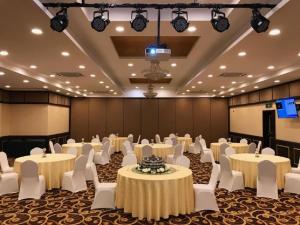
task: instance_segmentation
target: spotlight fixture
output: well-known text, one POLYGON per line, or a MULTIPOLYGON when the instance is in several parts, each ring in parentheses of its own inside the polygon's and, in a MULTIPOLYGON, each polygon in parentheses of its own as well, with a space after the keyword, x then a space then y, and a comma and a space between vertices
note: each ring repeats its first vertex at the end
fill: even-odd
POLYGON ((108 10, 100 9, 99 10, 94 12, 94 14, 93 19, 91 23, 91 27, 98 32, 103 32, 107 26, 110 22, 109 17, 109 12, 108 10))
POLYGON ((179 9, 175 11, 172 11, 172 19, 171 23, 176 31, 180 33, 185 31, 189 26, 188 18, 188 14, 187 11, 181 11, 181 9, 179 9), (173 17, 175 13, 176 17, 174 19, 173 17))
POLYGON ((268 29, 270 22, 268 19, 261 15, 261 14, 257 9, 253 9, 252 11, 252 15, 251 26, 257 33, 266 32, 268 29))
POLYGON ((59 12, 57 12, 55 16, 50 20, 50 26, 54 31, 61 32, 65 29, 67 28, 69 22, 68 21, 67 10, 66 8, 62 8, 59 12))
POLYGON ((223 32, 227 30, 230 26, 229 20, 226 17, 224 12, 219 11, 219 9, 215 9, 211 11, 211 23, 214 29, 219 32, 223 32))
POLYGON ((135 31, 140 32, 144 30, 146 28, 147 24, 150 21, 146 18, 148 18, 148 14, 146 10, 139 9, 135 9, 137 10, 131 12, 131 20, 130 22, 131 26, 135 31), (134 14, 135 16, 134 20, 133 18, 132 20, 134 14), (145 14, 146 16, 143 15, 145 14))

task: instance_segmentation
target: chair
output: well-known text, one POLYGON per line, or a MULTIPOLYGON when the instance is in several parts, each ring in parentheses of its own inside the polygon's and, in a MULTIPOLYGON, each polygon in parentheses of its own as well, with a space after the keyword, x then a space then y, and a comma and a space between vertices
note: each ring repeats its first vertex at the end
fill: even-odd
POLYGON ((93 176, 93 181, 95 188, 95 194, 94 199, 92 204, 91 209, 104 208, 115 208, 115 193, 116 183, 101 183, 99 182, 97 173, 96 166, 94 165, 92 166, 93 176))
POLYGON ((177 157, 178 157, 182 155, 182 144, 179 144, 175 146, 174 150, 174 154, 167 155, 167 159, 166 160, 167 163, 174 164, 176 161, 177 157))
POLYGON ((262 144, 262 143, 263 142, 259 141, 257 147, 257 149, 256 149, 259 154, 260 152, 261 148, 262 144))
POLYGON ((116 137, 116 135, 112 133, 113 134, 110 134, 108 138, 111 139, 112 139, 116 137))
POLYGON ((158 134, 156 134, 155 137, 155 142, 157 143, 161 143, 160 135, 158 134))
POLYGON ((252 154, 254 154, 256 151, 256 144, 252 142, 252 143, 249 144, 249 151, 248 152, 252 154))
POLYGON ((168 138, 168 139, 165 140, 164 144, 173 145, 173 141, 172 140, 168 138))
POLYGON ((231 169, 230 160, 226 155, 221 155, 220 158, 221 175, 220 179, 219 188, 223 188, 229 191, 229 192, 241 189, 244 189, 244 184, 243 175, 240 171, 236 171, 231 169))
POLYGON ((41 148, 37 147, 33 148, 30 152, 30 155, 43 154, 45 150, 41 148))
POLYGON ((227 140, 224 138, 219 138, 218 141, 218 143, 227 143, 227 140))
POLYGON ((244 138, 243 137, 240 141, 241 144, 248 144, 248 140, 244 138))
POLYGON ((77 156, 77 149, 74 147, 69 147, 67 150, 67 154, 71 154, 77 156))
POLYGON ((91 149, 92 151, 92 147, 93 148, 91 144, 86 144, 88 143, 84 144, 83 143, 82 150, 81 154, 86 156, 88 159, 91 149))
POLYGON ((296 173, 300 174, 300 159, 299 157, 298 167, 294 168, 296 167, 292 167, 291 170, 292 173, 296 173))
POLYGON ((213 154, 211 150, 209 149, 204 150, 201 144, 200 143, 199 141, 199 147, 198 145, 200 152, 200 162, 204 163, 207 162, 212 162, 214 161, 213 156, 213 154))
POLYGON ((55 153, 62 153, 62 148, 60 144, 59 143, 55 143, 57 144, 54 144, 54 149, 55 153))
POLYGON ((169 136, 171 138, 176 138, 175 134, 174 133, 170 133, 169 136))
POLYGON ((144 157, 148 157, 152 156, 152 152, 153 150, 151 146, 150 145, 146 145, 142 147, 142 160, 144 157))
POLYGON ((285 176, 285 185, 284 192, 288 192, 291 193, 300 194, 300 174, 294 173, 286 173, 285 176))
POLYGON ((210 149, 208 148, 207 147, 206 141, 203 137, 202 139, 199 135, 200 144, 201 144, 203 149, 206 150, 210 149))
POLYGON ((103 150, 100 152, 96 152, 95 156, 94 157, 94 161, 97 165, 98 164, 104 165, 109 163, 110 157, 109 159, 109 154, 110 142, 105 142, 103 145, 103 150))
POLYGON ((172 140, 173 146, 176 146, 177 144, 177 139, 178 138, 174 137, 169 138, 172 140))
POLYGON ((195 194, 195 211, 208 210, 220 211, 219 210, 215 194, 215 189, 217 184, 219 171, 218 167, 217 167, 213 165, 213 166, 210 179, 208 184, 195 184, 193 185, 195 194))
POLYGON ((49 146, 51 153, 51 154, 55 154, 54 146, 52 141, 49 141, 49 146))
POLYGON ((2 173, 7 173, 14 172, 14 168, 9 166, 9 165, 6 153, 4 152, 0 152, 0 166, 2 173))
POLYGON ((198 154, 200 153, 200 149, 199 145, 202 143, 200 143, 200 139, 201 138, 197 137, 196 136, 195 143, 191 144, 188 150, 188 152, 194 154, 198 154))
POLYGON ((178 165, 188 168, 190 167, 190 162, 189 158, 183 155, 181 155, 177 157, 175 161, 175 165, 178 165))
POLYGON ((67 142, 67 144, 71 144, 76 143, 75 139, 68 139, 67 142))
POLYGON ((190 134, 187 133, 183 136, 186 138, 190 138, 191 137, 190 134))
POLYGON ((102 142, 103 145, 105 142, 109 142, 110 141, 108 137, 103 137, 102 142))
POLYGON ((230 147, 229 147, 225 149, 225 155, 229 157, 230 156, 234 154, 236 154, 236 150, 234 148, 230 147))
POLYGON ((273 162, 266 160, 262 160, 264 161, 259 162, 257 166, 258 167, 257 184, 257 197, 263 197, 275 199, 278 199, 278 189, 276 179, 276 166, 273 162))
POLYGON ((124 156, 122 160, 122 164, 121 164, 122 166, 133 165, 137 164, 137 159, 136 155, 131 153, 132 154, 128 154, 124 156))
POLYGON ((94 149, 91 149, 89 153, 88 158, 86 165, 85 176, 87 181, 92 180, 93 180, 93 175, 91 167, 93 166, 91 165, 95 163, 93 162, 94 158, 94 149))
POLYGON ((9 172, 7 173, 1 173, 0 176, 0 196, 6 194, 11 193, 15 193, 19 191, 18 180, 18 174, 14 172, 9 172))
POLYGON ((132 145, 131 144, 129 140, 125 140, 122 145, 123 145, 122 150, 122 152, 124 156, 128 154, 133 153, 132 145))
POLYGON ((100 142, 98 138, 92 138, 91 143, 100 143, 100 142))
POLYGON ((73 192, 73 193, 85 190, 87 190, 87 187, 85 174, 86 166, 88 158, 86 156, 82 155, 75 160, 75 164, 74 169, 73 171, 69 171, 64 173, 62 181, 62 190, 67 190, 73 192))
POLYGON ((225 155, 226 154, 225 151, 226 148, 230 147, 230 145, 226 143, 222 143, 220 146, 220 155, 225 155))
POLYGON ((149 144, 149 140, 147 139, 142 139, 141 144, 149 144))
POLYGON ((21 180, 19 196, 18 195, 18 200, 27 199, 27 198, 40 199, 43 194, 44 194, 46 190, 46 186, 44 176, 40 175, 38 175, 38 164, 31 160, 27 160, 21 164, 20 175, 21 180))
POLYGON ((267 148, 262 149, 261 154, 270 155, 275 155, 275 151, 271 148, 267 147, 267 148))
POLYGON ((131 134, 132 135, 128 135, 128 139, 127 140, 131 143, 129 144, 133 144, 133 135, 131 134))

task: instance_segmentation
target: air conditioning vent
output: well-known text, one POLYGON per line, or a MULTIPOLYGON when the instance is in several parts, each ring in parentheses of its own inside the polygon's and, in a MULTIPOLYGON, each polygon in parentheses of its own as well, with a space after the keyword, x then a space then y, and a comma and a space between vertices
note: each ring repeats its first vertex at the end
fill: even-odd
POLYGON ((248 74, 244 73, 234 72, 229 72, 227 73, 223 73, 219 75, 219 77, 232 78, 238 77, 242 77, 248 74))
POLYGON ((59 72, 55 74, 62 77, 74 78, 81 77, 83 77, 83 76, 81 73, 77 72, 59 72))

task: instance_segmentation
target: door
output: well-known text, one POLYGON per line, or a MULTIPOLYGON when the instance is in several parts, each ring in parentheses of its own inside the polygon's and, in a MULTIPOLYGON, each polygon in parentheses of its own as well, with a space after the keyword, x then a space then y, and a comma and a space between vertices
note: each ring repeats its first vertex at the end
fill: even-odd
POLYGON ((276 130, 275 127, 275 110, 266 110, 268 111, 263 111, 263 133, 264 147, 270 147, 274 149, 275 149, 276 130))

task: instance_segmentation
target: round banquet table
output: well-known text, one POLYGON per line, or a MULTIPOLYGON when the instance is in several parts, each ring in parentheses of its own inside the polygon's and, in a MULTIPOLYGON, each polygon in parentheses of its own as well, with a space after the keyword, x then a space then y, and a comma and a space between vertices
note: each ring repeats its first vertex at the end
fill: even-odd
MULTIPOLYGON (((153 150, 153 154, 156 156, 162 157, 165 161, 167 157, 167 155, 172 154, 173 154, 173 150, 172 145, 164 144, 150 144, 153 150)), ((135 153, 139 162, 142 160, 142 147, 146 145, 144 144, 137 144, 136 146, 135 144, 134 151, 135 153)))
MULTIPOLYGON (((237 154, 243 153, 247 153, 249 152, 249 148, 248 144, 238 143, 234 143, 230 142, 232 143, 226 143, 228 144, 233 148, 234 148, 237 154)), ((219 161, 220 155, 220 147, 222 143, 211 143, 210 148, 212 150, 215 161, 219 161)))
POLYGON ((134 168, 138 165, 129 165, 131 166, 126 166, 118 170, 116 193, 116 208, 124 208, 124 212, 131 213, 133 217, 137 217, 140 219, 147 218, 147 220, 153 219, 157 221, 161 218, 167 218, 171 215, 177 216, 180 214, 188 214, 193 212, 194 208, 194 197, 192 171, 189 169, 175 165, 167 165, 174 170, 173 173, 156 175, 146 174, 142 174, 134 171, 134 168))
POLYGON ((127 140, 129 138, 127 137, 116 137, 112 138, 112 145, 115 149, 116 152, 120 152, 122 150, 122 146, 123 142, 127 140))
POLYGON ((243 153, 245 154, 234 154, 230 156, 232 169, 234 170, 241 171, 243 174, 245 187, 256 188, 257 174, 257 165, 260 161, 267 160, 271 161, 271 162, 275 163, 276 167, 277 179, 277 184, 279 189, 283 189, 284 187, 284 177, 285 173, 289 173, 291 171, 291 167, 290 160, 287 158, 282 157, 278 156, 268 155, 264 155, 260 154, 259 157, 255 157, 255 154, 243 153))
POLYGON ((28 160, 32 160, 38 164, 38 171, 39 175, 43 175, 45 177, 46 187, 47 190, 50 190, 54 188, 60 188, 61 186, 61 181, 65 172, 73 170, 75 161, 75 156, 71 154, 47 154, 47 156, 42 158, 42 154, 36 154, 38 155, 33 155, 21 157, 16 159, 14 163, 14 169, 19 175, 20 173, 21 165, 24 161, 28 160))
MULTIPOLYGON (((177 137, 176 139, 179 144, 183 144, 181 143, 185 142, 184 151, 184 152, 188 151, 190 146, 192 143, 192 138, 182 137, 177 137)), ((170 137, 166 137, 165 136, 164 141, 169 138, 170 137)))
MULTIPOLYGON (((62 151, 63 153, 67 153, 68 149, 72 147, 76 148, 77 150, 77 156, 80 156, 82 152, 82 148, 83 144, 80 142, 81 143, 77 143, 63 144, 62 147, 62 151)), ((102 147, 102 144, 100 143, 84 143, 87 144, 91 144, 95 152, 100 152, 102 147)))

